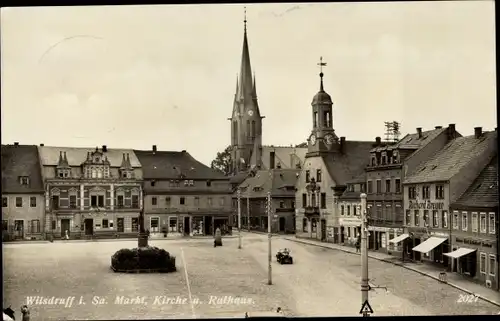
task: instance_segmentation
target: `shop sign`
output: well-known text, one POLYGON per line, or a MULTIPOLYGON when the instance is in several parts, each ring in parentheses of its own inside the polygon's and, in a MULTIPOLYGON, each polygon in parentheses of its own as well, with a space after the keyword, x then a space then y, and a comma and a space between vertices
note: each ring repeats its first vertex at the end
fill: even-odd
POLYGON ((435 202, 425 201, 423 202, 409 201, 409 209, 418 209, 437 210, 443 210, 444 208, 444 203, 440 202, 435 202))
POLYGON ((370 231, 385 232, 389 232, 390 229, 386 227, 369 226, 368 229, 370 231))
POLYGON ((425 234, 427 233, 427 229, 422 227, 408 227, 408 232, 413 233, 425 233, 425 234))
POLYGON ((460 243, 466 244, 479 246, 483 247, 492 248, 493 246, 492 242, 479 240, 475 239, 470 239, 464 238, 466 239, 460 238, 455 238, 455 242, 460 243))
POLYGON ((361 224, 361 220, 358 218, 339 218, 339 225, 354 226, 362 225, 361 224))
POLYGON ((444 237, 448 238, 450 236, 446 233, 438 232, 432 232, 431 230, 430 234, 433 236, 440 237, 444 237))

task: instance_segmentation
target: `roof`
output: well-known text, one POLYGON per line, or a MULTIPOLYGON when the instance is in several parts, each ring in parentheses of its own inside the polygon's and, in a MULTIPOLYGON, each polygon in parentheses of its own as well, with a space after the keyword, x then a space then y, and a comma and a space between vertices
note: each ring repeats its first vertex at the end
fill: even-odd
POLYGON ((414 172, 414 174, 410 175, 405 179, 404 184, 409 184, 442 181, 447 181, 457 174, 461 169, 474 160, 476 156, 481 154, 490 148, 497 136, 496 131, 486 132, 478 139, 473 136, 459 137, 451 141, 440 151, 428 160, 419 165, 414 172))
POLYGON ((256 198, 267 197, 267 193, 270 192, 272 197, 285 197, 289 196, 294 197, 295 193, 295 186, 300 170, 298 169, 274 169, 270 170, 259 170, 255 172, 255 176, 250 176, 240 185, 243 189, 244 193, 249 190, 249 198, 256 198))
POLYGON ((187 152, 185 151, 155 151, 157 152, 150 151, 134 150, 135 154, 142 165, 143 175, 144 179, 170 179, 179 178, 182 173, 185 179, 204 179, 208 180, 213 179, 229 179, 218 171, 207 166, 198 161, 187 152))
POLYGON ((2 193, 8 194, 39 193, 44 193, 44 185, 41 173, 41 169, 37 147, 34 145, 2 145, 1 150, 2 182, 2 193), (20 185, 20 176, 29 176, 29 185, 20 185))
POLYGON ((275 168, 279 164, 281 168, 288 169, 297 169, 296 165, 299 164, 302 168, 307 151, 307 147, 303 148, 288 146, 262 146, 262 158, 261 156, 262 164, 262 169, 269 169, 270 165, 270 152, 274 151, 275 155, 275 168))
POLYGON ((325 164, 328 172, 337 185, 344 185, 353 179, 358 177, 363 173, 368 161, 369 153, 373 146, 373 142, 359 141, 345 141, 343 147, 344 151, 342 153, 338 151, 326 154, 323 158, 325 164))
POLYGON ((483 170, 467 190, 452 206, 480 207, 498 207, 499 202, 498 199, 499 196, 498 191, 498 156, 495 156, 492 160, 483 170))
POLYGON ((366 172, 363 171, 362 173, 350 180, 345 183, 349 184, 364 183, 366 182, 366 172))
MULTIPOLYGON (((38 147, 41 161, 43 166, 57 166, 58 162, 59 162, 60 152, 65 152, 68 162, 70 166, 80 166, 87 158, 89 152, 94 152, 97 148, 64 147, 42 146, 38 147)), ((107 151, 102 153, 108 158, 111 167, 121 167, 123 159, 123 154, 129 154, 131 166, 137 168, 142 167, 132 149, 115 149, 107 148, 107 151)), ((102 148, 98 150, 102 152, 102 148)))
POLYGON ((417 133, 408 134, 401 139, 401 140, 396 143, 390 143, 383 146, 379 146, 372 149, 371 152, 378 152, 386 150, 405 149, 419 149, 423 147, 429 143, 435 138, 442 133, 448 129, 446 128, 439 128, 431 130, 422 132, 422 135, 419 139, 419 134, 417 133))

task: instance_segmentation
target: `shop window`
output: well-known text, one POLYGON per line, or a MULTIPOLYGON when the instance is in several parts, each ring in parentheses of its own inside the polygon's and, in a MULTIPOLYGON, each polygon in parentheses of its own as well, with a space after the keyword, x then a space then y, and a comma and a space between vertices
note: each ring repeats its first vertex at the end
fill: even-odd
POLYGON ((442 228, 448 228, 448 212, 446 211, 442 211, 442 228))
POLYGON ((480 273, 482 274, 486 274, 486 254, 484 253, 480 253, 480 273))
POLYGON ((463 231, 467 231, 468 227, 468 221, 467 212, 462 212, 462 229, 463 231))
POLYGON ((420 227, 420 221, 419 210, 414 210, 414 225, 418 227, 419 225, 420 227))
POLYGON ((308 232, 308 225, 307 227, 308 223, 308 221, 305 217, 303 220, 303 232, 308 232))
POLYGON ((172 232, 177 232, 177 218, 170 218, 169 221, 169 231, 172 232))
POLYGON ((433 215, 432 220, 433 224, 431 225, 434 227, 438 227, 438 211, 433 211, 433 215))
POLYGON ((133 217, 131 222, 132 224, 132 232, 138 232, 139 230, 139 218, 135 217, 133 217))
POLYGON ((407 226, 411 225, 411 212, 410 210, 406 210, 405 217, 405 225, 407 226))
POLYGON ((40 220, 31 220, 31 233, 40 233, 40 220))
POLYGON ((453 229, 458 230, 459 228, 459 213, 458 211, 454 211, 453 214, 453 229))

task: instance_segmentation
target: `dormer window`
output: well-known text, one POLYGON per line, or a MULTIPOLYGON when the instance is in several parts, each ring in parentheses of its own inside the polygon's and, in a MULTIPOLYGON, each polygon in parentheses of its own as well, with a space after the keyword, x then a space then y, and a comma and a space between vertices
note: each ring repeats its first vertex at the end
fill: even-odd
POLYGON ((381 157, 381 161, 382 165, 386 165, 387 163, 387 156, 386 152, 383 152, 381 157))
POLYGON ((27 176, 21 176, 19 179, 21 185, 29 185, 29 177, 27 176))
POLYGON ((371 160, 371 166, 373 166, 373 167, 377 165, 377 160, 375 155, 372 155, 371 160))

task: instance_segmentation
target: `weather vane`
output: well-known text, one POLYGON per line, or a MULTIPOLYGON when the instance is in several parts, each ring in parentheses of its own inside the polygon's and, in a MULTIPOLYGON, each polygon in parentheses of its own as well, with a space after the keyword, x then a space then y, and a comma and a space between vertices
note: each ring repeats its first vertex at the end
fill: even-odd
POLYGON ((244 25, 246 31, 247 18, 246 17, 246 5, 244 8, 244 25))
POLYGON ((316 65, 320 66, 320 71, 322 75, 323 73, 323 67, 328 65, 327 64, 326 62, 323 62, 323 58, 321 56, 320 58, 320 62, 316 65))

